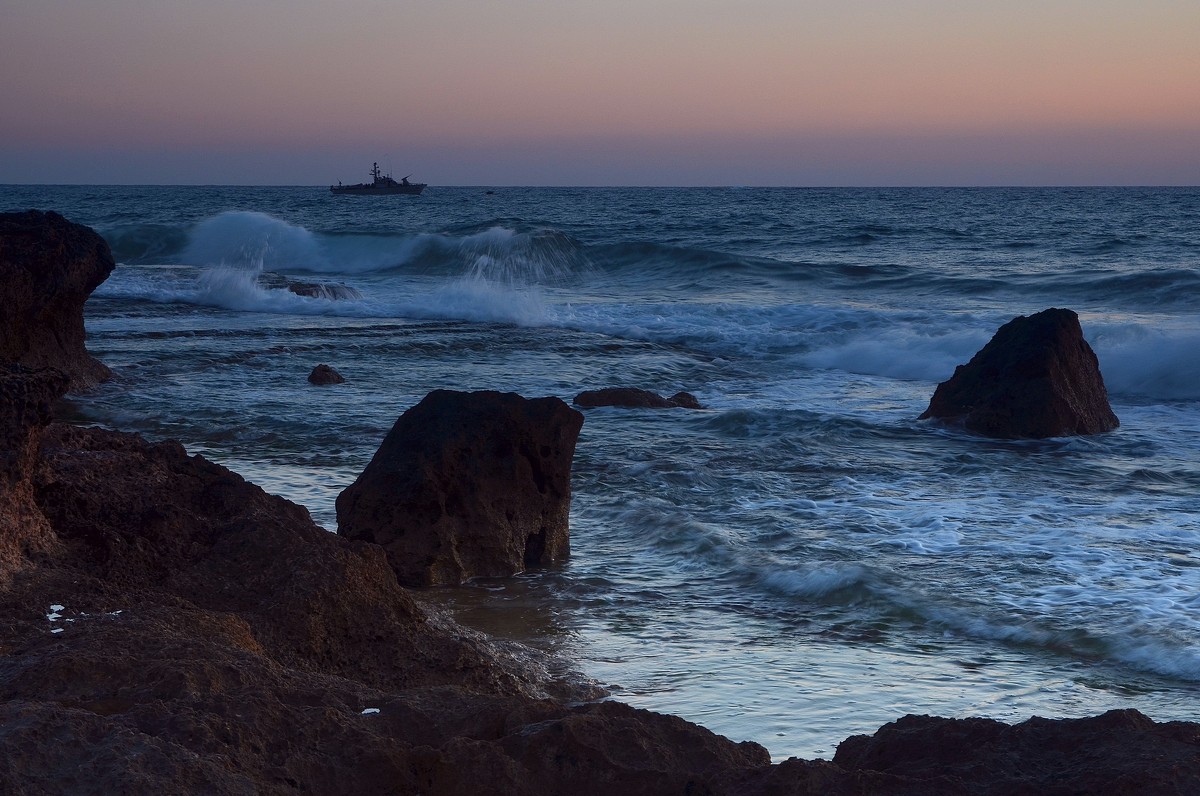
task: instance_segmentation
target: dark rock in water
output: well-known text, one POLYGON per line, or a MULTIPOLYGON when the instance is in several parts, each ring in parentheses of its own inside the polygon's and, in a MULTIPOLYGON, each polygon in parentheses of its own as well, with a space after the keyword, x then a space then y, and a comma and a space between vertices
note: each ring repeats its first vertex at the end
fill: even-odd
POLYGON ((968 429, 993 438, 1038 438, 1106 432, 1120 425, 1111 409, 1097 359, 1084 337, 1076 313, 1065 309, 1049 309, 1031 316, 1020 316, 1001 327, 989 343, 974 356, 968 364, 957 367, 952 377, 939 385, 921 419, 938 418, 962 423, 968 429))
POLYGON ((691 409, 701 409, 703 408, 696 397, 690 393, 681 391, 673 395, 667 400, 675 407, 691 409))
POLYGON ((315 385, 328 385, 344 383, 345 379, 333 368, 326 364, 319 364, 312 370, 307 378, 309 382, 315 385))
POLYGON ((334 300, 355 300, 363 298, 361 292, 354 288, 345 285, 328 283, 289 283, 286 288, 291 292, 306 297, 334 300))
POLYGON ((669 398, 665 398, 653 392, 644 389, 624 387, 612 387, 597 390, 585 391, 575 396, 573 404, 587 408, 610 406, 629 408, 678 408, 701 409, 702 407, 694 395, 686 392, 679 392, 669 398))
POLYGON ((569 551, 568 516, 572 459, 583 416, 556 398, 526 399, 514 393, 482 392, 469 393, 441 390, 432 392, 398 419, 367 468, 336 500, 339 535, 382 545, 401 583, 414 585, 455 584, 476 576, 506 576, 565 557, 569 551))
POLYGON ((32 211, 0 214, 0 347, 0 363, 13 363, 35 368, 54 367, 67 374, 72 390, 85 390, 110 377, 110 370, 87 353, 82 309, 88 297, 108 276, 116 265, 107 244, 94 230, 68 221, 57 213, 32 211))
MULTIPOLYGON (((1089 720, 1032 720, 1013 727, 989 720, 909 717, 841 744, 833 762, 792 759, 772 767, 766 750, 754 743, 735 743, 683 720, 611 702, 579 704, 596 693, 551 677, 543 655, 466 630, 400 586, 383 548, 329 533, 315 525, 304 508, 275 497, 173 442, 151 443, 131 434, 46 423, 69 378, 59 372, 7 365, 0 372, 0 794, 168 794, 503 794, 803 796, 989 794, 1200 794, 1200 724, 1156 723, 1133 711, 1116 711, 1089 720)), ((435 393, 402 417, 376 458, 431 488, 415 491, 399 512, 444 512, 462 522, 562 523, 563 538, 546 534, 544 554, 565 541, 570 462, 582 417, 560 401, 487 393, 435 393)), ((509 536, 476 532, 470 543, 506 547, 509 536)))

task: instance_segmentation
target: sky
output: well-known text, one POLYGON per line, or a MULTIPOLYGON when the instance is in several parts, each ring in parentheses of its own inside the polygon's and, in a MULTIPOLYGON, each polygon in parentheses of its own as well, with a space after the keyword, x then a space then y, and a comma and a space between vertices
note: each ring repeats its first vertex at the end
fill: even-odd
POLYGON ((394 174, 437 185, 1200 185, 1200 0, 635 0, 0 0, 0 183, 183 184, 322 184, 363 181, 373 160, 394 174))

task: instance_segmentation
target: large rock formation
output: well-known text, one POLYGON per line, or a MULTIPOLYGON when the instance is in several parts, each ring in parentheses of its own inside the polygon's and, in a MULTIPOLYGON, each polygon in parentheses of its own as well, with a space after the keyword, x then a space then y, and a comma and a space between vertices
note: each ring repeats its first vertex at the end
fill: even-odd
POLYGON ((1116 428, 1120 423, 1110 407, 1097 358, 1084 338, 1076 313, 1065 309, 1049 309, 1031 316, 1020 316, 1002 326, 993 337, 967 364, 957 367, 951 379, 938 385, 927 410, 918 419, 937 418, 962 423, 967 429, 994 438, 1039 438, 1104 432, 1116 428))
MULTIPOLYGON (((0 369, 0 791, 22 796, 191 793, 270 796, 289 794, 570 794, 794 796, 993 794, 1194 794, 1200 792, 1200 724, 1157 724, 1131 710, 1083 720, 1031 720, 1015 727, 983 719, 907 718, 841 744, 833 762, 791 759, 774 767, 759 744, 732 742, 686 721, 612 702, 579 703, 596 693, 549 675, 548 660, 529 650, 468 632, 400 586, 382 548, 318 529, 303 509, 170 442, 153 444, 134 435, 49 423, 52 404, 69 385, 66 375, 11 365, 0 369)), ((564 474, 546 467, 570 458, 582 419, 562 404, 449 394, 412 418, 418 432, 401 435, 397 447, 434 456, 443 440, 444 473, 497 491, 505 481, 478 477, 506 467, 549 493, 567 488, 564 474), (542 437, 504 424, 543 422, 542 437)), ((463 496, 449 487, 441 494, 452 508, 463 496)), ((506 504, 493 490, 495 512, 506 504)))
POLYGON ((556 398, 526 399, 514 393, 482 392, 469 393, 441 390, 433 392, 399 418, 366 469, 336 500, 339 535, 382 545, 400 581, 407 585, 455 584, 476 576, 505 576, 569 555, 570 468, 583 416, 556 398))
POLYGON ((82 308, 89 295, 111 272, 115 265, 107 243, 91 229, 68 221, 56 213, 32 211, 0 214, 0 363, 13 363, 35 368, 54 367, 69 375, 71 390, 86 389, 110 377, 109 369, 86 352, 82 308))
POLYGON ((574 405, 589 408, 608 406, 628 408, 678 408, 701 409, 702 407, 694 395, 686 392, 679 392, 668 398, 648 390, 629 387, 611 387, 581 392, 573 400, 574 405))

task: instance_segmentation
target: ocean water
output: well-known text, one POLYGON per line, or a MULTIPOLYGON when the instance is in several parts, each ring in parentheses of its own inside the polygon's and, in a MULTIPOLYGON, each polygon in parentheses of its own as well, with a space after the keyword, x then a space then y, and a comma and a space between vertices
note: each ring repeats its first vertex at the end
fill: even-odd
POLYGON ((363 468, 398 415, 433 389, 493 389, 569 399, 584 389, 621 385, 695 393, 704 411, 588 409, 573 465, 572 559, 561 567, 428 592, 467 623, 555 651, 628 703, 678 714, 737 740, 758 740, 776 756, 831 757, 838 741, 909 713, 1021 720, 1133 707, 1159 720, 1200 718, 1200 189, 570 189, 429 187, 421 197, 335 198, 324 188, 0 186, 0 210, 52 209, 101 232, 120 265, 86 306, 89 348, 116 371, 111 383, 70 403, 74 419, 176 440, 301 505, 332 532, 335 497, 363 468), (935 388, 1011 318, 1056 306, 1074 309, 1098 357, 1121 428, 1107 435, 1040 441, 992 441, 917 419, 935 388), (303 298, 284 289, 289 280, 353 287, 361 298, 303 298), (312 388, 305 376, 322 361, 341 371, 346 385, 312 388))

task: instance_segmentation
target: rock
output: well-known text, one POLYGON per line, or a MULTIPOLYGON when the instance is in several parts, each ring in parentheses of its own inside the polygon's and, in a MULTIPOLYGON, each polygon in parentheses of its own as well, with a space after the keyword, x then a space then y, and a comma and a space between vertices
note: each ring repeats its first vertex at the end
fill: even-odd
POLYGON ((410 585, 455 584, 476 576, 507 576, 566 557, 569 551, 568 516, 572 459, 583 416, 556 398, 526 399, 514 393, 471 392, 434 391, 399 418, 364 471, 336 500, 339 535, 382 545, 400 582, 410 585))
POLYGON ((653 392, 644 389, 624 387, 612 387, 602 389, 582 392, 575 397, 573 404, 587 408, 610 406, 629 408, 678 408, 701 409, 702 407, 694 395, 686 392, 679 392, 669 398, 665 398, 653 392))
MULTIPOLYGON (((1200 723, 1156 723, 1134 711, 1115 711, 1088 720, 1031 720, 1015 727, 988 720, 909 717, 841 744, 833 762, 791 759, 773 767, 761 745, 731 741, 681 719, 610 702, 580 703, 597 693, 550 677, 545 657, 518 645, 499 643, 460 627, 401 586, 382 547, 328 533, 314 524, 305 509, 268 493, 173 442, 151 443, 135 435, 51 423, 51 406, 70 383, 60 372, 0 365, 0 761, 0 793, 27 794, 326 794, 665 794, 828 796, 986 794, 1194 794, 1200 792, 1200 723)), ((427 474, 440 491, 416 492, 467 519, 513 510, 532 517, 537 498, 511 503, 511 492, 544 494, 550 524, 555 494, 568 498, 570 462, 582 417, 560 401, 487 393, 434 393, 397 421, 396 457, 410 474, 427 474), (463 509, 473 487, 492 504, 463 509)))
POLYGON ((356 300, 362 298, 362 293, 357 289, 344 285, 333 283, 289 283, 286 288, 292 293, 306 297, 334 300, 356 300))
POLYGON ((43 428, 52 420, 52 404, 65 392, 69 381, 66 375, 54 369, 31 369, 16 365, 0 365, 0 583, 4 582, 26 563, 29 556, 48 552, 56 547, 54 535, 35 504, 30 478, 36 463, 36 456, 43 428))
POLYGON ((966 785, 962 792, 988 794, 1036 793, 1041 794, 1200 794, 1200 724, 1179 722, 1156 723, 1134 710, 1114 710, 1094 718, 1050 720, 1036 717, 1015 726, 988 719, 951 719, 909 715, 880 729, 872 736, 856 736, 841 742, 832 762, 848 771, 870 770, 914 780, 940 777, 966 785))
POLYGON ((345 383, 345 379, 333 368, 326 364, 318 364, 310 373, 307 380, 314 385, 328 385, 345 383))
POLYGON ((937 418, 961 423, 968 429, 993 438, 1039 438, 1104 432, 1116 428, 1120 423, 1111 410, 1097 358, 1084 338, 1076 313, 1065 309, 1049 309, 1031 316, 1020 316, 1002 326, 989 343, 974 356, 968 364, 957 367, 953 376, 938 386, 927 409, 918 419, 937 418))
POLYGON ((4 311, 0 315, 0 363, 19 364, 34 368, 55 367, 69 376, 71 390, 85 390, 108 378, 111 371, 86 351, 82 308, 88 297, 110 274, 115 264, 107 243, 91 229, 68 221, 56 213, 32 211, 0 214, 0 295, 4 311))

